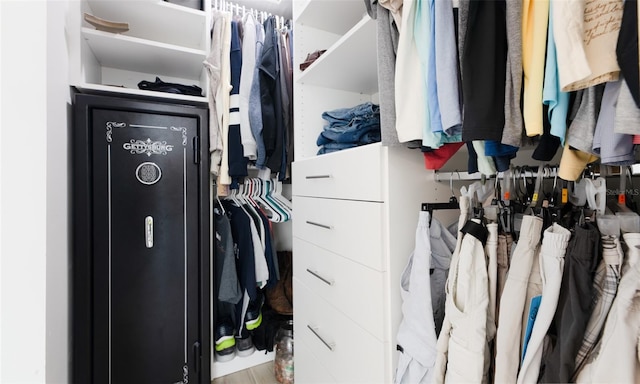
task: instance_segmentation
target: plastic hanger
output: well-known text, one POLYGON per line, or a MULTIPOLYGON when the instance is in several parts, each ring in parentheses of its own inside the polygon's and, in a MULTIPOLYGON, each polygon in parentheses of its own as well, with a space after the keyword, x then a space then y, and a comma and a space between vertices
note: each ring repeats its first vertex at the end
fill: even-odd
MULTIPOLYGON (((425 211, 429 212, 429 225, 430 227, 433 215, 433 210, 441 210, 458 209, 460 208, 459 203, 455 195, 453 188, 453 178, 451 173, 450 180, 450 185, 451 195, 448 202, 444 203, 421 203, 421 211, 425 211)), ((454 172, 458 173, 458 177, 460 176, 457 170, 454 172)))

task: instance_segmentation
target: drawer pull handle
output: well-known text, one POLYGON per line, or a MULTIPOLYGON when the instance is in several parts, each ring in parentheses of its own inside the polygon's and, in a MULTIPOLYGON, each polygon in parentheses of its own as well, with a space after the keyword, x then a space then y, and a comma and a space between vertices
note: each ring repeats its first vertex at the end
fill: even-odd
POLYGON ((309 179, 322 179, 331 178, 331 175, 310 175, 312 176, 307 176, 304 178, 309 179))
POLYGON ((314 271, 307 268, 306 271, 317 278, 322 281, 328 285, 332 286, 333 285, 333 281, 330 280, 321 276, 321 275, 314 271))
POLYGON ((327 225, 314 222, 310 221, 306 221, 306 223, 312 225, 323 228, 328 229, 332 229, 332 227, 327 225))
POLYGON ((307 325, 307 327, 325 346, 331 351, 333 351, 335 346, 335 344, 334 343, 330 343, 325 340, 321 337, 316 329, 310 325, 307 325))

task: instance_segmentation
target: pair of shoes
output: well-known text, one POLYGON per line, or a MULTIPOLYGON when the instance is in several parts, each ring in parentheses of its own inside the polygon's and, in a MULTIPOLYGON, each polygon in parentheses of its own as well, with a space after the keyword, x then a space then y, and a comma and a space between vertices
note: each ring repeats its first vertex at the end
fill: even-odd
POLYGON ((235 357, 236 347, 236 339, 234 336, 234 328, 230 322, 226 321, 223 321, 216 325, 214 329, 215 357, 218 362, 225 362, 231 360, 235 357))

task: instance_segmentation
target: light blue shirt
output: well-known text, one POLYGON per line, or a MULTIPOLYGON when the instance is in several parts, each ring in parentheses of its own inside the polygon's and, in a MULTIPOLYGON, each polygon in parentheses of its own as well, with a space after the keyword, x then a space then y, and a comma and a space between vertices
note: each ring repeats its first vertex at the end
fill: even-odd
POLYGON ((451 0, 430 0, 432 6, 431 10, 435 20, 435 31, 433 40, 435 48, 435 64, 436 82, 440 85, 437 89, 438 110, 442 128, 448 135, 461 135, 462 120, 461 99, 459 84, 459 74, 458 55, 456 42, 453 4, 451 0))
POLYGON ((565 137, 567 129, 566 121, 569 107, 569 93, 561 91, 561 87, 559 81, 558 68, 555 42, 553 38, 553 21, 552 12, 553 2, 549 2, 549 10, 550 14, 548 26, 548 33, 547 50, 544 79, 543 92, 543 104, 549 105, 548 115, 551 127, 550 134, 559 138, 563 147, 565 144, 565 137))

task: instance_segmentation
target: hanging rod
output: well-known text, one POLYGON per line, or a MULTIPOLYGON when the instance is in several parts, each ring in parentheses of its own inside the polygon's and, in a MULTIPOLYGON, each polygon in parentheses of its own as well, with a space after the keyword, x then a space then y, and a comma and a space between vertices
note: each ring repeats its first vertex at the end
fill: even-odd
MULTIPOLYGON (((455 171, 447 172, 436 171, 434 171, 435 180, 438 182, 444 181, 449 182, 450 180, 457 181, 465 181, 482 180, 484 176, 485 179, 502 179, 504 176, 504 172, 499 172, 493 175, 483 175, 480 172, 470 174, 466 172, 455 171)), ((531 178, 537 178, 538 166, 521 166, 519 175, 522 177, 531 178)), ((553 178, 557 174, 558 166, 551 166, 545 168, 544 178, 553 178), (553 173, 547 171, 549 170, 553 171, 553 173)), ((602 174, 601 173, 598 165, 585 169, 589 176, 598 177, 602 174)), ((603 172, 607 177, 612 176, 619 176, 621 167, 619 166, 610 166, 611 170, 607 172, 603 172)), ((626 167, 629 169, 632 176, 640 175, 640 164, 634 164, 626 167)))

